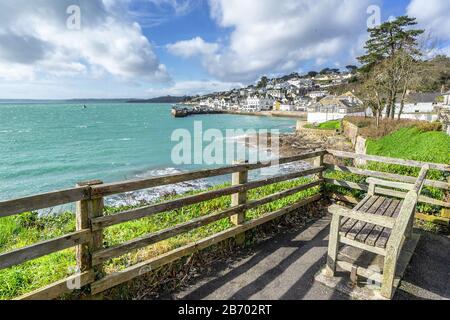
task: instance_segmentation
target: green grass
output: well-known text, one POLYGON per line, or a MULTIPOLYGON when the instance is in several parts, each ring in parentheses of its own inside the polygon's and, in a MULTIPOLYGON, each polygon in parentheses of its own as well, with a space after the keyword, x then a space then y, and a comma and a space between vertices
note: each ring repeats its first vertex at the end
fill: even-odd
MULTIPOLYGON (((367 145, 367 154, 419 161, 450 164, 450 137, 443 132, 435 131, 422 131, 414 126, 409 128, 403 128, 377 140, 373 139, 369 139, 367 145)), ((366 167, 371 170, 377 171, 394 173, 403 175, 416 176, 419 174, 420 168, 374 162, 368 162, 366 167)), ((326 176, 330 178, 345 180, 360 183, 365 183, 365 177, 347 173, 339 172, 327 172, 326 176)), ((429 187, 425 187, 421 194, 436 199, 441 200, 445 199, 445 191, 441 189, 429 187)), ((357 191, 347 189, 335 186, 327 186, 328 189, 358 198, 363 194, 357 191)), ((440 207, 424 204, 419 204, 418 209, 421 213, 436 214, 440 211, 440 207)), ((436 170, 432 170, 428 173, 427 178, 437 180, 446 181, 447 174, 436 170)))
POLYGON ((446 164, 450 163, 450 136, 443 132, 433 131, 423 132, 416 128, 404 128, 378 140, 369 140, 367 146, 367 154, 380 155, 391 157, 429 162, 433 162, 446 164))
MULTIPOLYGON (((10 299, 67 277, 75 272, 75 249, 69 249, 0 271, 0 299, 10 299)), ((6 252, 41 241, 57 237, 75 231, 75 218, 73 213, 67 212, 55 217, 40 217, 35 213, 27 213, 17 216, 0 219, 0 252, 6 252)), ((227 196, 195 205, 107 228, 104 232, 104 243, 107 248, 146 234, 162 230, 183 222, 227 208, 231 203, 231 197, 227 196)), ((143 249, 134 251, 105 263, 105 270, 109 272, 118 271, 136 263, 158 255, 232 227, 229 219, 224 219, 214 223, 143 249)), ((246 218, 250 220, 298 201, 302 199, 318 193, 319 189, 316 187, 274 202, 247 212, 246 218)), ((249 191, 248 196, 250 200, 259 199, 277 192, 309 182, 311 179, 303 178, 295 180, 276 184, 249 191)), ((133 208, 131 207, 105 208, 105 214, 109 215, 133 208)), ((171 196, 161 200, 169 200, 181 196, 171 196)), ((210 189, 222 188, 227 185, 222 185, 210 189)), ((186 195, 197 193, 193 191, 186 195)))
POLYGON ((326 130, 340 130, 341 126, 341 121, 339 120, 332 120, 334 121, 329 121, 321 124, 317 126, 315 126, 311 124, 306 125, 305 128, 313 129, 326 130))

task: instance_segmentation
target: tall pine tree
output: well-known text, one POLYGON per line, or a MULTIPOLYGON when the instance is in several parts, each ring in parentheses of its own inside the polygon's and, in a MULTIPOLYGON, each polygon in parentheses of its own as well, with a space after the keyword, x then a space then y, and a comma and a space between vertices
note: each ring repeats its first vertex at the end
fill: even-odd
POLYGON ((413 28, 417 24, 416 19, 406 16, 402 16, 392 21, 386 22, 376 27, 368 29, 370 36, 365 46, 366 54, 358 58, 359 62, 362 64, 361 71, 367 73, 373 71, 376 66, 383 65, 390 66, 391 70, 387 74, 389 79, 386 80, 391 84, 387 96, 386 116, 394 118, 395 114, 395 103, 400 84, 396 79, 399 76, 392 71, 392 65, 396 63, 397 56, 406 54, 412 57, 420 55, 417 38, 424 33, 424 30, 413 28))

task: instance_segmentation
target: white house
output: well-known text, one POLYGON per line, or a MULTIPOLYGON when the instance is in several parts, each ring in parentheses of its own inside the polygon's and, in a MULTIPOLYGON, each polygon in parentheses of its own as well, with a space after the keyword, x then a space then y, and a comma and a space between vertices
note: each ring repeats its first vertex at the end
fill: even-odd
POLYGON ((225 98, 221 98, 223 99, 220 99, 219 104, 219 108, 223 110, 224 110, 228 109, 230 105, 229 100, 228 102, 225 98))
POLYGON ((342 119, 346 116, 365 116, 365 109, 362 102, 355 96, 350 92, 337 97, 335 96, 328 96, 317 103, 307 108, 308 115, 307 116, 307 123, 322 123, 333 120, 338 120, 342 119))
POLYGON ((444 98, 444 105, 450 106, 450 91, 447 92, 443 94, 444 98))
POLYGON ((287 81, 289 84, 299 89, 302 88, 309 88, 313 86, 313 81, 310 79, 302 79, 296 78, 287 81))
POLYGON ((266 98, 262 98, 255 96, 251 96, 247 98, 246 103, 244 110, 250 112, 264 111, 271 110, 273 106, 274 100, 266 98))
POLYGON ((293 111, 295 110, 295 106, 294 105, 286 104, 281 104, 279 108, 281 112, 282 111, 288 112, 293 111))
POLYGON ((307 96, 313 99, 319 99, 324 97, 328 95, 328 92, 326 91, 312 91, 307 94, 307 96))
MULTIPOLYGON (((437 102, 437 97, 441 96, 441 93, 437 92, 432 93, 411 93, 407 96, 401 116, 402 119, 410 119, 428 121, 437 121, 438 117, 436 110, 437 102)), ((396 114, 398 115, 400 111, 401 105, 398 101, 396 104, 396 114)))
POLYGON ((310 98, 306 97, 299 97, 294 100, 295 110, 298 111, 306 112, 307 111, 307 107, 311 105, 312 104, 312 100, 310 98))
POLYGON ((285 96, 284 95, 281 89, 271 89, 267 91, 267 94, 274 98, 275 99, 281 99, 285 96))

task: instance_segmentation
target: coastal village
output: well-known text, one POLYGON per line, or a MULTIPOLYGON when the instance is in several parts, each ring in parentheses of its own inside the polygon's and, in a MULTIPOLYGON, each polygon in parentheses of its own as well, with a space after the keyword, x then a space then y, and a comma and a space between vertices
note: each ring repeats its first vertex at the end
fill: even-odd
MULTIPOLYGON (((349 58, 333 53, 334 59, 320 59, 319 51, 331 50, 342 37, 345 51, 361 36, 347 39, 348 30, 356 28, 351 15, 344 12, 355 6, 350 0, 327 11, 333 0, 316 7, 311 3, 257 1, 240 10, 245 25, 233 23, 237 10, 219 10, 220 1, 209 1, 211 15, 223 15, 217 25, 234 31, 220 34, 215 43, 205 42, 201 37, 179 42, 181 28, 163 27, 177 32, 177 43, 167 45, 169 53, 189 58, 198 55, 214 66, 232 69, 231 61, 245 55, 245 62, 232 68, 247 74, 242 65, 249 63, 252 70, 279 50, 282 59, 298 56, 296 61, 271 62, 253 74, 230 78, 239 88, 191 97, 164 97, 126 101, 89 101, 90 107, 71 101, 15 100, 0 106, 0 139, 2 147, 0 173, 0 300, 157 301, 147 309, 183 319, 260 316, 265 319, 277 318, 286 305, 277 305, 276 300, 450 300, 450 57, 441 53, 431 57, 421 44, 422 23, 411 16, 400 16, 369 27, 364 56, 349 58), (236 55, 226 47, 226 37, 235 38, 248 29, 255 30, 231 45, 243 52, 236 55), (243 40, 267 44, 267 49, 245 51, 243 40), (282 70, 322 69, 325 62, 336 67, 302 73, 295 72, 281 77, 282 70), (288 36, 293 30, 317 39, 318 48, 299 35, 288 36), (278 47, 286 41, 299 43, 286 49, 287 55, 278 47), (174 118, 203 115, 192 119, 172 119, 168 113, 171 103, 174 118), (313 20, 320 25, 302 28, 304 20, 313 20), (314 65, 302 56, 305 50, 314 57, 314 65), (221 304, 207 304, 212 300, 221 300, 221 304)), ((80 35, 57 28, 60 16, 51 17, 62 5, 45 6, 44 0, 30 11, 11 12, 3 37, 8 42, 6 55, 0 52, 0 77, 8 68, 28 75, 27 60, 37 75, 16 88, 10 79, 3 86, 27 98, 34 84, 50 83, 55 93, 65 84, 50 81, 60 54, 64 68, 84 69, 83 61, 91 62, 77 81, 74 74, 69 77, 77 92, 92 92, 99 85, 87 76, 91 68, 109 93, 134 92, 108 85, 97 61, 102 60, 121 77, 135 74, 137 82, 166 79, 163 73, 181 64, 160 64, 138 22, 127 28, 132 11, 153 18, 155 13, 136 5, 123 19, 118 12, 128 6, 90 0, 90 8, 101 8, 101 14, 89 13, 103 24, 95 28, 85 24, 80 35), (30 34, 20 26, 32 25, 30 34), (157 66, 157 73, 148 75, 157 66)), ((208 86, 203 81, 183 85, 170 92, 189 91, 208 86)), ((420 11, 430 7, 445 14, 450 10, 450 5, 437 10, 437 4, 423 1, 420 11)), ((191 69, 182 67, 178 78, 192 76, 191 69)), ((181 19, 193 23, 201 16, 197 14, 181 19)), ((209 20, 192 29, 209 29, 209 20)))
MULTIPOLYGON (((191 114, 231 113, 257 114, 262 113, 280 116, 288 116, 305 118, 308 124, 317 125, 330 121, 342 119, 347 116, 361 116, 374 117, 374 111, 363 102, 353 90, 337 95, 336 90, 357 80, 357 71, 352 66, 348 66, 349 71, 341 72, 337 69, 326 68, 319 73, 311 72, 306 75, 300 75, 296 73, 286 76, 270 79, 263 77, 256 84, 243 88, 238 88, 225 92, 221 92, 188 98, 182 107, 175 108, 174 115, 181 117, 191 114)), ((446 131, 450 132, 449 120, 450 100, 450 92, 443 89, 439 92, 408 92, 402 109, 400 101, 396 102, 396 119, 401 109, 400 118, 433 122, 441 121, 446 131)))

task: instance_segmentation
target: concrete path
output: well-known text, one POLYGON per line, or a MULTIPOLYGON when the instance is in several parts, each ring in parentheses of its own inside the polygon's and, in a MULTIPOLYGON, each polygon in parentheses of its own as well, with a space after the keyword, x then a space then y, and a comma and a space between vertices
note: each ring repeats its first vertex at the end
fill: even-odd
MULTIPOLYGON (((281 234, 258 245, 245 254, 234 259, 231 263, 219 262, 214 265, 210 273, 198 279, 184 290, 174 295, 174 299, 182 299, 257 300, 276 300, 280 299, 291 300, 333 300, 350 299, 343 294, 335 291, 315 281, 314 276, 325 264, 328 240, 330 218, 322 218, 304 230, 287 232, 281 234)), ((397 292, 396 299, 450 299, 450 239, 443 237, 424 233, 405 275, 404 280, 397 292)))

